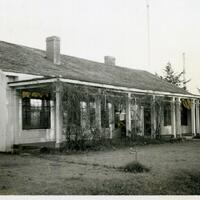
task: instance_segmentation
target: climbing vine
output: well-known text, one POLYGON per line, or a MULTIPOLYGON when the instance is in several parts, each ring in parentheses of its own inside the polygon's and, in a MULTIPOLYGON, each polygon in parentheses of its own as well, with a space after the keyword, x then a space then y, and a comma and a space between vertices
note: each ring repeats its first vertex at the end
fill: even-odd
MULTIPOLYGON (((125 132, 126 126, 126 106, 128 95, 127 93, 112 90, 104 88, 91 87, 87 86, 58 82, 44 88, 35 88, 33 94, 39 96, 42 94, 49 94, 48 91, 51 91, 50 99, 55 100, 57 88, 60 88, 62 105, 63 123, 63 129, 67 141, 84 141, 88 139, 91 140, 98 140, 109 137, 111 126, 113 131, 117 129, 122 132, 125 132), (99 128, 96 116, 96 101, 98 98, 101 103, 101 108, 100 112, 101 120, 101 128, 99 128)), ((150 134, 154 133, 153 137, 159 138, 161 134, 161 126, 163 118, 163 108, 165 102, 170 102, 170 100, 163 97, 156 97, 153 101, 152 95, 136 94, 132 93, 130 98, 131 108, 131 130, 129 134, 130 138, 134 138, 138 135, 141 135, 144 131, 142 128, 142 118, 146 118, 147 113, 151 117, 151 114, 152 108, 155 108, 156 116, 156 129, 151 132, 152 126, 151 118, 147 118, 145 121, 145 126, 150 126, 150 134), (143 117, 141 114, 143 108, 143 117)), ((31 92, 25 91, 21 94, 29 97, 31 92)), ((122 136, 125 137, 126 133, 122 136)))

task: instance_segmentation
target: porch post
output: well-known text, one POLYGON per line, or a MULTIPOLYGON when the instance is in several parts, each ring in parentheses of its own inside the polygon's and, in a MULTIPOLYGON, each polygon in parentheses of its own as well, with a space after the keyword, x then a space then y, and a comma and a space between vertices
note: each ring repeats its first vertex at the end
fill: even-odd
POLYGON ((196 136, 195 123, 195 99, 192 99, 192 103, 191 114, 191 120, 192 134, 194 136, 196 136))
POLYGON ((97 129, 101 132, 101 100, 99 94, 100 96, 100 91, 99 89, 98 94, 95 99, 96 108, 95 111, 95 115, 96 125, 97 129))
POLYGON ((199 114, 199 100, 196 100, 196 134, 199 134, 200 132, 200 127, 199 114))
POLYGON ((175 97, 172 97, 171 106, 171 132, 173 135, 175 139, 176 137, 176 124, 175 109, 175 97))
POLYGON ((156 124, 156 116, 155 101, 155 95, 153 95, 152 98, 151 115, 151 138, 155 138, 156 124))
POLYGON ((113 103, 109 103, 108 105, 109 119, 109 124, 110 138, 111 140, 113 137, 114 123, 114 107, 113 103))
POLYGON ((141 106, 140 115, 140 121, 141 133, 143 137, 144 135, 144 108, 145 107, 141 106))
POLYGON ((115 106, 113 101, 112 103, 112 130, 116 129, 115 128, 115 106))
MULTIPOLYGON (((159 114, 157 114, 157 118, 160 124, 160 133, 159 133, 161 138, 162 134, 162 133, 164 125, 164 106, 162 103, 160 106, 160 117, 159 114), (160 121, 159 119, 160 118, 160 121)), ((164 98, 162 100, 164 103, 164 98)))
POLYGON ((51 108, 50 113, 51 118, 50 121, 50 140, 53 141, 54 141, 56 137, 55 136, 55 104, 53 100, 51 100, 50 103, 50 110, 51 108))
POLYGON ((56 142, 55 146, 56 148, 60 148, 60 147, 62 140, 62 129, 63 125, 62 108, 62 87, 60 85, 56 85, 56 104, 55 115, 56 131, 56 142))
POLYGON ((180 107, 181 101, 180 103, 180 98, 178 98, 180 97, 176 98, 176 135, 180 135, 178 136, 182 137, 181 122, 181 111, 180 107))
POLYGON ((129 131, 131 131, 131 93, 128 93, 128 95, 126 101, 126 136, 129 137, 130 136, 129 131))

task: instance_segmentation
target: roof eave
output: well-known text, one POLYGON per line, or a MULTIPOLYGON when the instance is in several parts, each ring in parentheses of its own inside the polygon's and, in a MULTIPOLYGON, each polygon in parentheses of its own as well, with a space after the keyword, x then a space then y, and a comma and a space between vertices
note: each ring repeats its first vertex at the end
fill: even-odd
POLYGON ((105 84, 89 82, 76 80, 63 78, 51 78, 47 79, 43 79, 33 80, 35 79, 30 80, 26 80, 13 82, 9 82, 8 85, 11 87, 15 87, 17 88, 25 86, 41 84, 48 83, 54 83, 59 81, 65 83, 70 83, 74 84, 83 85, 101 88, 105 88, 113 90, 116 90, 127 93, 132 92, 140 94, 146 94, 160 96, 164 96, 186 98, 200 98, 200 95, 186 94, 177 93, 167 92, 157 91, 149 90, 145 90, 134 88, 130 88, 121 86, 117 86, 105 84))

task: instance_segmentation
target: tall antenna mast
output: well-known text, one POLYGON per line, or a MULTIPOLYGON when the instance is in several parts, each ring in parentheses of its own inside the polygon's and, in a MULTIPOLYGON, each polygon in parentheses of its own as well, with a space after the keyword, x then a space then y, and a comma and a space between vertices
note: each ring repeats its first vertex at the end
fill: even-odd
POLYGON ((148 59, 147 57, 148 61, 147 63, 148 65, 149 68, 151 64, 151 48, 150 33, 150 7, 149 0, 146 0, 147 17, 147 49, 148 59))
POLYGON ((182 53, 183 65, 183 88, 186 89, 186 76, 185 63, 185 52, 182 53))

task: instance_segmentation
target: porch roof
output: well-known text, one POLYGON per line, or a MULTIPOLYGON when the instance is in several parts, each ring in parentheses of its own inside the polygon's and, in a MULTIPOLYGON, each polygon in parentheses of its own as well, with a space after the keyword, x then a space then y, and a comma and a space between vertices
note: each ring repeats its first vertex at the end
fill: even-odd
POLYGON ((18 88, 19 89, 31 88, 40 87, 44 84, 46 85, 49 84, 59 82, 71 84, 81 85, 94 87, 99 88, 105 88, 107 91, 108 89, 111 91, 126 93, 132 92, 136 94, 145 94, 150 95, 163 96, 165 95, 171 97, 190 98, 194 98, 199 99, 200 97, 200 95, 185 94, 173 93, 167 92, 163 92, 148 90, 134 89, 136 88, 118 87, 110 85, 94 83, 82 81, 74 80, 70 79, 58 78, 37 78, 35 79, 22 80, 20 81, 8 82, 9 86, 18 88))
MULTIPOLYGON (((100 84, 113 86, 116 88, 121 87, 131 89, 162 92, 176 94, 188 95, 192 95, 192 94, 167 82, 152 74, 146 71, 127 68, 118 66, 114 66, 106 65, 102 63, 91 61, 84 59, 65 55, 61 55, 61 65, 56 65, 54 64, 46 58, 46 52, 42 50, 32 48, 0 41, 0 69, 7 72, 11 72, 43 76, 47 78, 59 77, 65 79, 78 81, 85 82, 93 84, 100 84)), ((49 78, 44 80, 50 80, 49 78)))

